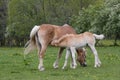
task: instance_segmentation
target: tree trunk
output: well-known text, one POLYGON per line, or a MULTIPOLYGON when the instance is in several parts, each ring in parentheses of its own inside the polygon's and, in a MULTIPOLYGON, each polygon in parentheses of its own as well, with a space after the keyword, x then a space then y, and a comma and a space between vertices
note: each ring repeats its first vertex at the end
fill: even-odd
POLYGON ((119 35, 120 34, 116 34, 114 42, 114 46, 118 46, 117 42, 119 35))
POLYGON ((45 7, 45 1, 43 0, 42 4, 43 2, 43 13, 44 19, 44 23, 46 23, 46 18, 45 7))

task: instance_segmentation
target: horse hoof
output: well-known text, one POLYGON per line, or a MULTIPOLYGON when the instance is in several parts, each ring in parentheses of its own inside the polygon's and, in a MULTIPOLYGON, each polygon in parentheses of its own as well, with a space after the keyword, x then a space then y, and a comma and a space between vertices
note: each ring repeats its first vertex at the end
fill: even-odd
POLYGON ((96 64, 94 67, 96 68, 101 66, 101 64, 96 64))
POLYGON ((58 66, 57 65, 52 67, 54 67, 54 69, 58 69, 58 66))
POLYGON ((53 63, 55 64, 53 64, 54 69, 57 69, 58 68, 58 64, 53 63))
POLYGON ((71 65, 70 68, 75 69, 77 66, 78 65, 71 65))
POLYGON ((101 63, 96 66, 100 67, 101 65, 101 63))
POLYGON ((74 69, 77 67, 75 66, 70 67, 73 69, 74 69))
POLYGON ((39 71, 44 71, 45 69, 42 65, 39 69, 38 67, 39 71))
POLYGON ((42 67, 38 70, 43 71, 46 69, 43 67, 42 67))
POLYGON ((63 65, 62 69, 64 70, 65 68, 63 65))

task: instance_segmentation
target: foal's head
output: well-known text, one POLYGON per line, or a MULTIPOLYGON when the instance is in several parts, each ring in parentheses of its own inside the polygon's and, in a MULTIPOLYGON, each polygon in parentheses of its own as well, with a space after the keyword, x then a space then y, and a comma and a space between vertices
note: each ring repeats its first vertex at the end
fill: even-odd
POLYGON ((86 52, 84 48, 82 49, 77 49, 77 55, 78 53, 77 60, 80 64, 81 66, 86 67, 87 66, 86 59, 86 52))

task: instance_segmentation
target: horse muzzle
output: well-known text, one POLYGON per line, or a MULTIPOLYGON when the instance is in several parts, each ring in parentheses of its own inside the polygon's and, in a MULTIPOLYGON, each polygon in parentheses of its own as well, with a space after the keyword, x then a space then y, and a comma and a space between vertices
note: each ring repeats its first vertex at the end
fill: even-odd
POLYGON ((86 61, 85 63, 81 63, 79 64, 83 67, 86 67, 87 65, 86 61))

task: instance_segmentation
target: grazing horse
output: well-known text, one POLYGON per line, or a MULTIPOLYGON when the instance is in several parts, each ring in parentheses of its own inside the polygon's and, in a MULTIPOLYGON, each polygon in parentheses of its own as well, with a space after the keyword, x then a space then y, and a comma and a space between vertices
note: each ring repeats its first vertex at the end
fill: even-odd
POLYGON ((101 35, 94 34, 89 32, 86 32, 84 33, 76 35, 78 34, 67 34, 63 36, 57 40, 55 40, 52 42, 50 43, 53 45, 63 47, 70 47, 81 48, 85 46, 86 45, 88 45, 92 51, 95 57, 95 63, 94 67, 100 67, 101 63, 101 62, 98 56, 97 50, 95 48, 95 39, 103 39, 104 37, 105 36, 101 34, 101 35))
MULTIPOLYGON (((31 31, 30 36, 30 40, 26 43, 25 47, 26 46, 24 53, 27 54, 32 50, 37 47, 39 56, 39 64, 38 69, 41 71, 45 70, 44 69, 43 62, 44 54, 49 44, 50 46, 51 44, 51 42, 58 39, 64 35, 67 34, 76 34, 75 30, 70 26, 66 24, 62 26, 53 25, 49 24, 43 24, 39 26, 34 26, 32 30, 31 31)), ((77 59, 80 63, 82 66, 86 66, 85 56, 84 51, 83 49, 77 49, 78 58, 77 59)), ((62 53, 65 48, 66 47, 60 47, 57 58, 53 65, 54 68, 58 68, 58 62, 61 57, 62 53)), ((75 54, 74 54, 72 50, 74 49, 71 48, 67 48, 68 51, 66 52, 71 52, 72 58, 72 67, 75 68, 76 66, 75 54)))

